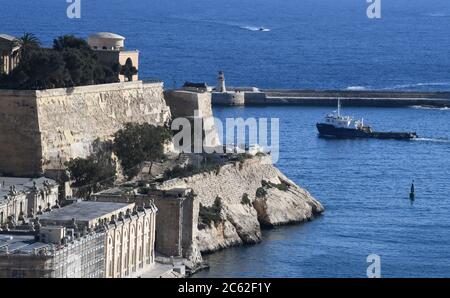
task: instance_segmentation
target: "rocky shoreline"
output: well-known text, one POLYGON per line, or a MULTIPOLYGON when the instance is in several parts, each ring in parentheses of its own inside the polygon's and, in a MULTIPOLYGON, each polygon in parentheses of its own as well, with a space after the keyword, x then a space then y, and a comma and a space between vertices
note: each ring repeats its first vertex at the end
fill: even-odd
MULTIPOLYGON (((230 247, 245 244, 253 244, 261 241, 261 229, 308 221, 313 219, 324 211, 324 207, 309 192, 297 185, 289 179, 270 162, 270 156, 257 156, 244 161, 223 165, 217 170, 194 175, 189 177, 176 179, 166 182, 164 186, 170 188, 176 187, 189 188, 193 190, 200 205, 204 207, 211 207, 218 197, 221 202, 220 219, 216 219, 207 226, 198 225, 194 244, 201 253, 209 253, 230 247)), ((203 219, 197 218, 197 223, 203 219)))

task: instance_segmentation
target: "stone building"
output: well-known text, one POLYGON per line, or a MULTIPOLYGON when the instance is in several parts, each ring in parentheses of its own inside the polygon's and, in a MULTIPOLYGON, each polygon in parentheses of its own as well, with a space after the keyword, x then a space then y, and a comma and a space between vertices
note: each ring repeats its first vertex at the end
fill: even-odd
POLYGON ((0 34, 0 74, 8 74, 18 65, 19 61, 19 54, 20 46, 16 43, 17 39, 14 37, 7 34, 0 34))
MULTIPOLYGON (((138 71, 139 67, 139 50, 126 50, 124 40, 125 42, 125 37, 113 33, 107 32, 100 32, 92 35, 88 37, 88 43, 91 47, 96 53, 99 60, 101 62, 108 66, 113 67, 116 65, 124 66, 128 63, 132 66, 134 66, 138 71)), ((138 81, 138 73, 129 78, 121 74, 120 73, 119 78, 120 82, 131 81, 138 81)))
POLYGON ((100 192, 94 195, 91 199, 101 202, 115 202, 143 204, 154 204, 158 209, 158 213, 156 217, 156 239, 155 248, 158 253, 170 257, 183 257, 188 259, 197 258, 201 258, 194 245, 195 237, 195 232, 197 228, 198 203, 190 190, 180 188, 161 191, 162 190, 146 190, 145 193, 139 193, 138 189, 121 188, 119 187, 100 192))
POLYGON ((182 87, 181 89, 183 90, 195 92, 208 92, 212 91, 212 88, 207 85, 207 83, 203 82, 203 83, 185 82, 182 87))
POLYGON ((17 223, 19 219, 31 218, 44 212, 47 212, 58 206, 59 187, 56 181, 43 177, 35 179, 31 178, 0 177, 0 227, 5 224, 8 223, 13 226, 17 223))
POLYGON ((44 225, 57 226, 63 226, 69 228, 88 232, 100 229, 105 230, 105 277, 112 278, 137 277, 144 272, 152 267, 155 262, 155 234, 156 216, 157 208, 149 202, 143 207, 139 207, 133 203, 118 203, 104 202, 82 201, 54 211, 40 217, 40 223, 44 225))
POLYGON ((28 201, 25 193, 19 192, 12 186, 8 190, 0 189, 0 230, 4 228, 8 225, 16 225, 19 221, 25 217, 27 208, 28 201))
POLYGON ((57 226, 49 226, 45 227, 40 227, 40 231, 36 233, 32 231, 27 233, 0 233, 0 278, 101 278, 105 276, 105 233, 101 231, 87 232, 82 234, 78 233, 70 233, 65 227, 57 226))

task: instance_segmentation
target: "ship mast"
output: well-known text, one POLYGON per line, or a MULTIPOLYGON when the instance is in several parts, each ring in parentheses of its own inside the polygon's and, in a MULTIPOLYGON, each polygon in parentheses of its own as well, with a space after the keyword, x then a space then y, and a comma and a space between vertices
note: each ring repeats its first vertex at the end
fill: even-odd
POLYGON ((338 98, 338 117, 342 116, 341 115, 340 113, 341 107, 341 105, 340 98, 338 98))

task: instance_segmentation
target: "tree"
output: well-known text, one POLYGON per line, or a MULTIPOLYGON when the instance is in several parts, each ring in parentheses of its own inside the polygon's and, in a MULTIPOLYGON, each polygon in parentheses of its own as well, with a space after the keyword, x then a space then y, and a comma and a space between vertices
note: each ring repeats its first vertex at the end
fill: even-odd
POLYGON ((164 146, 168 143, 171 138, 171 133, 168 128, 160 126, 156 126, 146 123, 143 124, 127 123, 124 128, 115 133, 114 138, 113 150, 121 162, 121 164, 125 174, 130 178, 136 175, 138 170, 138 166, 144 161, 148 161, 152 162, 164 159, 164 146))
POLYGON ((41 44, 40 41, 34 34, 30 33, 24 33, 22 37, 18 38, 15 42, 15 45, 20 47, 20 52, 21 58, 25 57, 29 51, 36 49, 39 49, 41 44))
POLYGON ((84 51, 89 52, 93 55, 94 53, 91 49, 89 45, 84 39, 78 38, 72 35, 64 35, 56 38, 53 42, 53 49, 57 51, 62 51, 65 49, 69 48, 76 49, 84 51))
POLYGON ((116 162, 111 158, 112 153, 110 144, 96 140, 93 145, 94 149, 93 154, 86 158, 79 158, 73 159, 66 163, 67 168, 73 181, 72 186, 77 189, 77 196, 84 197, 88 197, 92 194, 112 185, 116 179, 116 162))
POLYGON ((51 50, 43 49, 33 49, 26 54, 22 59, 20 63, 6 78, 6 84, 13 89, 35 89, 33 90, 41 89, 56 88, 64 85, 65 81, 69 79, 69 75, 65 67, 65 63, 62 56, 58 53, 51 50))
POLYGON ((23 37, 17 40, 17 45, 21 45, 21 58, 17 67, 9 74, 0 76, 0 88, 17 89, 38 89, 59 88, 117 82, 120 68, 117 64, 112 67, 106 66, 100 63, 95 53, 90 47, 86 41, 71 35, 61 36, 54 40, 53 49, 44 49, 40 47, 39 40, 32 34, 26 33, 23 37))
POLYGON ((69 82, 67 82, 67 86, 73 86, 88 85, 102 83, 110 83, 118 81, 118 71, 116 67, 110 68, 103 65, 99 62, 95 53, 90 47, 88 43, 84 40, 71 35, 63 35, 54 40, 53 45, 53 49, 61 53, 64 59, 68 71, 71 77, 69 82))
POLYGON ((136 68, 137 67, 134 67, 131 59, 129 57, 126 61, 125 65, 122 66, 120 72, 121 75, 124 75, 128 82, 133 80, 133 76, 137 74, 138 72, 136 68))

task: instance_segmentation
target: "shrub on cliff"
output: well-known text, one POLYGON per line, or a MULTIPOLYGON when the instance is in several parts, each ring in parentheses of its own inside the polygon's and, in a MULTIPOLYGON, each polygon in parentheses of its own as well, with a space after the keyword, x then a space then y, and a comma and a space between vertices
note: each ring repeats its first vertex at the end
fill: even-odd
POLYGON ((251 206, 252 204, 247 193, 244 193, 241 200, 241 204, 245 205, 249 205, 251 206))
POLYGON ((267 192, 265 188, 263 187, 259 187, 256 191, 256 197, 258 198, 262 198, 266 196, 267 194, 267 192))
POLYGON ((187 165, 186 167, 182 167, 178 165, 171 169, 167 169, 164 173, 164 179, 167 180, 168 180, 181 177, 185 177, 189 176, 193 174, 195 170, 193 166, 194 165, 187 165))
POLYGON ((167 127, 159 126, 154 126, 147 123, 141 124, 131 123, 127 123, 123 129, 121 129, 115 133, 114 138, 113 150, 119 159, 126 175, 130 178, 134 177, 138 172, 140 164, 145 161, 153 162, 165 159, 164 148, 171 138, 171 132, 167 127))
POLYGON ((216 226, 222 222, 223 222, 223 220, 221 216, 222 206, 222 200, 220 197, 216 197, 214 204, 210 207, 206 207, 201 204, 200 203, 199 216, 198 225, 198 229, 204 229, 211 226, 212 222, 216 226))
POLYGON ((214 171, 216 175, 219 175, 221 167, 218 163, 213 162, 211 163, 205 163, 198 167, 194 167, 193 165, 188 165, 184 167, 182 167, 178 165, 171 169, 166 170, 164 174, 164 179, 167 180, 177 178, 188 177, 196 174, 214 171))
POLYGON ((278 184, 270 182, 271 181, 262 180, 262 186, 268 188, 277 188, 279 190, 283 191, 287 191, 289 187, 290 186, 283 182, 282 182, 278 184))
POLYGON ((108 187, 112 186, 116 178, 116 164, 111 155, 110 145, 107 143, 101 143, 97 141, 94 144, 94 153, 90 156, 86 158, 77 158, 71 160, 65 164, 71 176, 72 184, 76 191, 76 196, 84 198, 88 197, 92 194, 108 187))

